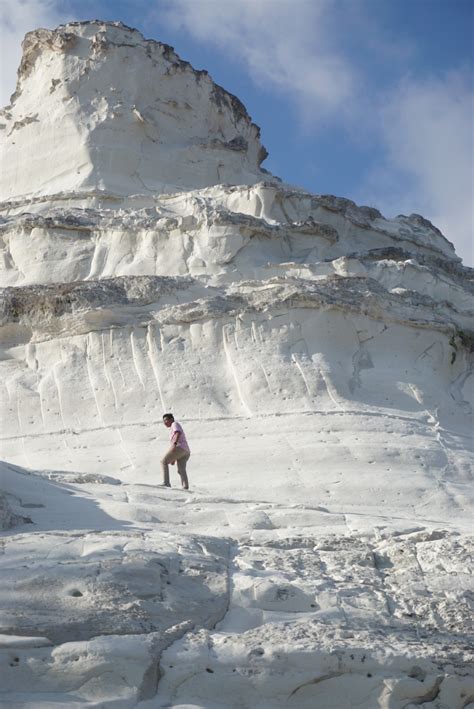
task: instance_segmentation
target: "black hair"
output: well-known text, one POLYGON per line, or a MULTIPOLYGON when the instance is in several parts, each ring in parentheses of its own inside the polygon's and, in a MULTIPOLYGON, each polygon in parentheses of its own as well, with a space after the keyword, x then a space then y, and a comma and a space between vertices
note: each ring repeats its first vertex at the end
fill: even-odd
POLYGON ((165 413, 163 416, 163 420, 166 419, 172 419, 170 420, 174 421, 174 417, 172 413, 165 413))

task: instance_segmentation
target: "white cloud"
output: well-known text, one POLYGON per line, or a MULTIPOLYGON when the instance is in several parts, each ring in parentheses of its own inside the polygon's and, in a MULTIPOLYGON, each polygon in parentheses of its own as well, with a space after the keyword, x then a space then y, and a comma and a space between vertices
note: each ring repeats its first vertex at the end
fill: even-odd
POLYGON ((473 94, 467 72, 458 72, 425 81, 410 79, 404 81, 390 94, 378 112, 380 135, 385 154, 376 173, 371 175, 366 188, 371 197, 390 214, 404 212, 417 212, 430 219, 455 245, 458 253, 466 263, 473 263, 472 239, 473 227, 473 94))
POLYGON ((2 0, 0 7, 0 37, 1 43, 0 66, 0 105, 3 106, 9 103, 10 96, 14 92, 16 83, 16 72, 21 59, 21 43, 26 33, 34 29, 41 27, 53 28, 62 22, 66 17, 59 12, 56 0, 2 0))
POLYGON ((166 4, 166 11, 160 3, 160 16, 174 27, 185 31, 198 40, 212 44, 230 58, 241 63, 247 70, 255 83, 265 89, 276 91, 290 97, 297 104, 301 114, 306 115, 305 105, 314 120, 319 114, 314 112, 326 113, 342 108, 352 95, 356 78, 354 70, 341 51, 336 49, 330 40, 334 33, 329 29, 334 17, 332 0, 297 0, 240 0, 236 2, 221 2, 217 0, 173 0, 166 4))

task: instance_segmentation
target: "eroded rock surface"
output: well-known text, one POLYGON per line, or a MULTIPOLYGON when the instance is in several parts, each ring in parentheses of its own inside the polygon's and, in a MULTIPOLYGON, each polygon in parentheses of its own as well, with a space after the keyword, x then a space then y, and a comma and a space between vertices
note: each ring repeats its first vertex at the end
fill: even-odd
POLYGON ((3 141, 1 199, 16 199, 60 192, 109 193, 121 195, 179 190, 219 183, 251 184, 263 176, 260 164, 267 154, 259 140, 259 130, 239 100, 214 83, 206 71, 197 71, 177 56, 172 47, 144 38, 139 32, 121 24, 97 22, 70 23, 55 30, 38 30, 27 34, 23 46, 23 57, 18 76, 17 90, 2 115, 3 141))
POLYGON ((173 49, 120 24, 95 21, 28 33, 17 88, 0 121, 3 171, 0 186, 1 450, 6 463, 0 467, 0 703, 13 708, 88 707, 304 708, 463 709, 474 706, 472 650, 472 540, 473 272, 462 264, 449 240, 420 214, 386 219, 378 210, 332 195, 313 195, 283 183, 260 167, 265 154, 258 131, 240 101, 178 57, 173 49), (160 417, 171 409, 184 425, 192 448, 189 490, 160 488, 159 462, 168 443, 160 417))

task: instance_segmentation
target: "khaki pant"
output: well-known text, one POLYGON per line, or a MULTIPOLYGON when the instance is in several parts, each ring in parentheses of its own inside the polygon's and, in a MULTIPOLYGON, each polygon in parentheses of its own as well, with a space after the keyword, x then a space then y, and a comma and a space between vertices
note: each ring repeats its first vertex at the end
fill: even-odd
POLYGON ((177 462, 178 473, 181 479, 182 487, 188 490, 188 481, 186 469, 186 465, 190 455, 188 451, 182 448, 172 446, 161 460, 161 466, 163 477, 163 484, 170 487, 169 472, 169 464, 177 462))

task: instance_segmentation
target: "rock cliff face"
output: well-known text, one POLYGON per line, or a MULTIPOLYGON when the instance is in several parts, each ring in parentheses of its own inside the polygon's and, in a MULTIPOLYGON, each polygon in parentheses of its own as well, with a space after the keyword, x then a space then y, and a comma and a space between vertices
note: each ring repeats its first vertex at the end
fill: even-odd
POLYGON ((174 50, 118 23, 87 22, 27 34, 17 89, 0 122, 3 170, 0 182, 0 302, 2 442, 0 521, 5 552, 0 561, 0 670, 5 679, 0 695, 11 706, 43 707, 41 696, 66 706, 312 707, 474 707, 474 681, 467 635, 471 594, 469 483, 472 478, 473 278, 441 231, 417 214, 387 220, 376 210, 330 195, 313 195, 285 184, 259 167, 266 154, 256 128, 240 101, 178 57, 174 50), (170 410, 182 421, 192 445, 190 493, 156 488, 166 433, 159 428, 162 412, 170 410))
POLYGON ((253 184, 263 177, 259 165, 267 153, 259 141, 259 132, 239 100, 215 84, 206 72, 199 72, 180 59, 170 46, 144 39, 139 32, 121 25, 95 22, 69 25, 53 31, 39 30, 28 34, 23 44, 24 53, 18 74, 18 86, 11 105, 3 111, 2 130, 6 135, 5 151, 2 155, 2 180, 0 188, 3 200, 65 193, 72 199, 96 194, 109 197, 180 190, 220 183, 253 184))

